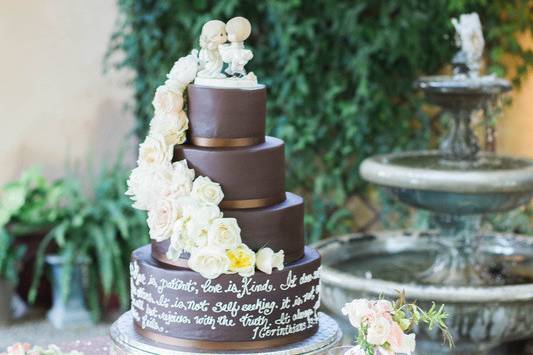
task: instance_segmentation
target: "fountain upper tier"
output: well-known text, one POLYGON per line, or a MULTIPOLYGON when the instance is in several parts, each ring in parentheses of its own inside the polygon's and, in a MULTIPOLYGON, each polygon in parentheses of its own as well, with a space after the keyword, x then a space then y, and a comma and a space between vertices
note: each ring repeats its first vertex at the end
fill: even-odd
POLYGON ((533 194, 533 160, 500 156, 483 152, 478 153, 476 161, 448 161, 446 152, 436 151, 416 151, 381 155, 368 158, 361 164, 360 171, 363 178, 371 182, 387 187, 391 193, 404 203, 436 212, 451 214, 478 214, 508 210, 526 204, 531 198, 533 194))

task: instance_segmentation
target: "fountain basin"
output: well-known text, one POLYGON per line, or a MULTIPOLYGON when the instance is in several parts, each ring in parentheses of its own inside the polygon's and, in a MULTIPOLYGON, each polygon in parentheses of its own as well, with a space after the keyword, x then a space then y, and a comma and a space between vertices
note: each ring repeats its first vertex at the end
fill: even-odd
POLYGON ((399 231, 386 231, 369 234, 356 234, 324 240, 316 246, 323 258, 322 281, 322 304, 342 318, 340 310, 344 304, 356 298, 395 298, 398 291, 405 291, 408 299, 417 302, 424 308, 430 307, 432 302, 445 304, 450 317, 447 322, 457 346, 452 350, 443 345, 439 334, 421 328, 417 333, 417 350, 419 354, 484 354, 492 348, 505 342, 533 336, 533 237, 497 234, 482 237, 482 252, 494 258, 495 274, 501 272, 501 280, 495 275, 494 286, 477 287, 426 285, 415 282, 415 274, 429 266, 437 252, 439 236, 433 233, 416 234, 399 231))
POLYGON ((447 161, 445 153, 438 151, 419 151, 388 154, 371 157, 364 160, 360 168, 361 175, 366 180, 385 187, 394 197, 409 205, 441 213, 464 214, 479 214, 509 210, 526 204, 533 196, 533 160, 498 156, 488 153, 480 153, 476 161, 447 161))

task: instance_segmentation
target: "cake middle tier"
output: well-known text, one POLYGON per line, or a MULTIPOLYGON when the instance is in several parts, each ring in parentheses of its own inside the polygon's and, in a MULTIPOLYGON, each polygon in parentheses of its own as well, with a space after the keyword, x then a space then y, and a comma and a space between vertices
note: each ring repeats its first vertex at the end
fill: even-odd
MULTIPOLYGON (((276 251, 283 250, 285 254, 285 262, 290 263, 302 258, 304 253, 304 206, 303 199, 294 193, 286 192, 286 200, 279 204, 262 208, 234 210, 228 209, 223 211, 225 217, 231 217, 236 218, 241 229, 242 242, 249 246, 252 250, 257 251, 261 248, 268 247, 276 251)), ((187 264, 184 260, 174 262, 168 259, 166 255, 170 242, 169 240, 159 242, 152 240, 152 256, 163 263, 181 265, 187 264)))
POLYGON ((257 145, 237 148, 210 148, 191 145, 176 145, 174 153, 174 160, 186 159, 189 166, 194 169, 197 175, 206 176, 221 185, 224 193, 224 199, 220 206, 224 208, 258 208, 273 205, 285 200, 284 144, 282 140, 267 136, 265 142, 257 145))

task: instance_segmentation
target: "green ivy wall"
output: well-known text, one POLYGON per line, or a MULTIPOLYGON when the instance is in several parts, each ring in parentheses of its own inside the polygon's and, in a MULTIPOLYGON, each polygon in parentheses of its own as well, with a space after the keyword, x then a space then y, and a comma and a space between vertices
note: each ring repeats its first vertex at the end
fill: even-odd
POLYGON ((515 56, 519 62, 513 81, 518 85, 533 63, 533 51, 522 48, 515 39, 518 32, 533 32, 533 10, 531 1, 404 0, 400 1, 298 0, 240 1, 118 0, 121 16, 109 52, 123 51, 122 59, 116 66, 133 70, 136 74, 131 83, 135 93, 136 134, 143 139, 152 113, 151 101, 154 92, 176 59, 186 54, 195 46, 203 22, 215 18, 226 20, 237 15, 248 17, 254 26, 251 38, 247 43, 254 51, 254 60, 248 65, 268 87, 268 133, 286 140, 288 189, 304 194, 307 202, 306 222, 309 242, 324 236, 352 230, 354 221, 353 211, 347 207, 351 197, 365 192, 367 186, 357 172, 362 159, 373 154, 406 149, 417 149, 434 144, 440 126, 422 110, 423 99, 412 90, 412 82, 419 75, 436 73, 444 69, 455 51, 450 18, 464 12, 478 11, 485 28, 487 70, 505 76, 504 54, 515 56))

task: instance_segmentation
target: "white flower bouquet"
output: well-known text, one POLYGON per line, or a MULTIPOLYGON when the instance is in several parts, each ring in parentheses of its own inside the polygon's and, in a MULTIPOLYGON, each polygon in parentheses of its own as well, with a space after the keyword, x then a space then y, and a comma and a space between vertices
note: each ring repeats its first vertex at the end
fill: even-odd
POLYGON ((358 335, 356 339, 356 346, 346 350, 343 355, 384 355, 405 354, 409 355, 414 352, 416 344, 414 328, 420 325, 426 325, 430 330, 437 326, 443 334, 444 341, 452 347, 453 341, 445 323, 447 315, 442 304, 439 308, 434 303, 428 311, 424 311, 414 303, 406 303, 405 296, 402 292, 397 301, 356 299, 342 307, 342 313, 348 317, 350 322, 358 331, 358 335))

